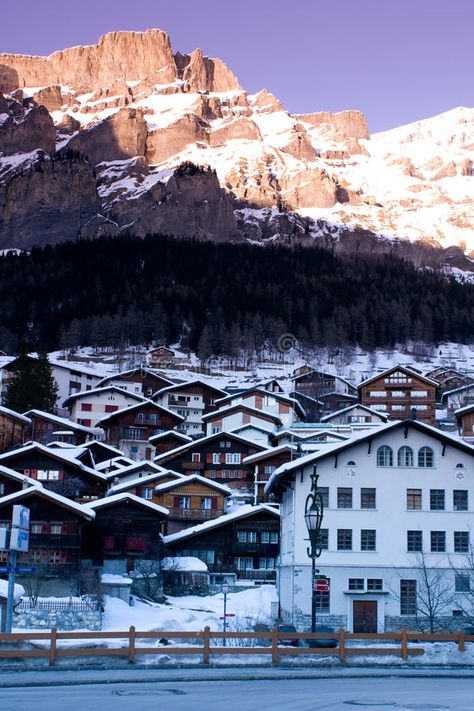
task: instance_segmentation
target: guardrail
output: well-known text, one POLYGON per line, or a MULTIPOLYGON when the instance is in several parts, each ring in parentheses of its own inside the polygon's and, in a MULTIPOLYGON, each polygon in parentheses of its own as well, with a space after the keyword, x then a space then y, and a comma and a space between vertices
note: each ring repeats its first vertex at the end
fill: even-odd
POLYGON ((163 653, 167 655, 199 655, 203 664, 208 664, 211 655, 270 655, 273 664, 279 664, 282 656, 317 655, 333 655, 338 657, 340 663, 344 663, 349 655, 394 655, 406 660, 411 656, 424 655, 424 649, 419 647, 409 647, 409 642, 439 641, 456 643, 460 652, 465 652, 465 642, 474 642, 474 635, 466 635, 462 632, 425 634, 403 630, 396 632, 372 634, 366 633, 350 633, 342 629, 333 633, 313 633, 281 632, 277 628, 263 632, 228 632, 212 631, 207 627, 202 631, 138 631, 132 626, 126 631, 77 632, 59 631, 55 628, 48 631, 0 634, 0 659, 10 658, 21 659, 38 657, 49 658, 49 664, 54 665, 59 657, 91 657, 116 656, 128 658, 129 662, 134 663, 137 656, 163 653), (74 648, 62 647, 57 643, 63 640, 124 640, 120 647, 89 646, 74 648), (305 639, 310 645, 312 640, 336 640, 336 647, 288 646, 288 642, 294 642, 305 639), (194 644, 179 646, 168 645, 159 646, 142 646, 145 640, 163 640, 194 640, 194 644), (376 642, 397 641, 398 646, 380 647, 370 645, 360 647, 348 646, 346 641, 361 640, 376 642), (32 644, 36 641, 49 641, 48 647, 18 648, 18 643, 32 644), (236 640, 249 640, 247 646, 235 645, 236 640), (223 645, 212 645, 212 640, 220 640, 223 645), (262 641, 257 647, 250 643, 258 640, 262 641))

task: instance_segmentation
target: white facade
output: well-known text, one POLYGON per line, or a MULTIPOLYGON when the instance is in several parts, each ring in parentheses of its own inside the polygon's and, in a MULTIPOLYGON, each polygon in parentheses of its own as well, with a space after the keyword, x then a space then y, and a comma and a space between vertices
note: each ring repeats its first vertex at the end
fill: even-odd
POLYGON ((243 405, 241 410, 238 406, 234 407, 230 406, 216 411, 205 416, 206 437, 219 432, 225 432, 229 433, 246 425, 253 425, 270 433, 276 432, 281 425, 281 421, 272 415, 264 416, 268 414, 257 410, 251 409, 243 405))
POLYGON ((262 390, 251 390, 248 392, 242 392, 235 395, 224 398, 216 403, 220 407, 243 404, 249 407, 278 417, 281 421, 284 427, 290 427, 301 420, 299 414, 302 408, 296 400, 283 396, 262 390))
POLYGON ((79 424, 90 427, 95 427, 97 422, 113 412, 135 405, 140 401, 145 401, 145 399, 138 395, 133 395, 122 389, 117 388, 107 387, 86 392, 63 403, 69 407, 71 419, 79 424))
POLYGON ((326 600, 317 613, 321 624, 324 620, 352 631, 355 626, 354 613, 360 613, 359 601, 369 602, 376 613, 376 631, 382 631, 396 625, 395 617, 402 626, 400 580, 418 580, 418 593, 421 589, 420 552, 408 552, 408 547, 420 546, 419 533, 427 567, 443 571, 450 588, 442 614, 448 617, 467 603, 455 591, 455 568, 462 569, 466 562, 466 553, 457 552, 474 534, 474 448, 447 437, 428 426, 391 423, 371 432, 358 435, 349 443, 332 446, 325 452, 301 458, 301 468, 295 469, 295 464, 281 466, 274 477, 289 469, 281 504, 280 602, 283 619, 307 624, 311 613, 311 562, 307 555, 308 535, 304 518, 305 501, 310 492, 311 478, 315 464, 319 475, 318 487, 328 490, 328 505, 324 512, 322 530, 327 529, 328 543, 317 562, 319 571, 330 579, 329 608, 326 600), (383 446, 391 447, 393 459, 383 458, 379 449, 383 446), (408 466, 411 454, 400 449, 408 446, 413 451, 413 466, 408 466), (417 466, 430 461, 428 447, 432 452, 432 466, 417 466), (445 551, 432 552, 433 547, 442 549, 445 540, 445 551), (463 509, 465 498, 468 511, 463 509))

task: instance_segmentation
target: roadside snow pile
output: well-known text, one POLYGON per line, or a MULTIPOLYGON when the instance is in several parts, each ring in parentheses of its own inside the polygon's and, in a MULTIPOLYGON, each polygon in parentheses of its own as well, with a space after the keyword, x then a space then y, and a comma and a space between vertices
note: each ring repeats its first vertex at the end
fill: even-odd
MULTIPOLYGON (((0 579, 0 598, 7 598, 8 594, 8 581, 6 580, 0 579)), ((14 599, 17 600, 22 597, 25 593, 23 586, 15 583, 14 590, 14 599)))

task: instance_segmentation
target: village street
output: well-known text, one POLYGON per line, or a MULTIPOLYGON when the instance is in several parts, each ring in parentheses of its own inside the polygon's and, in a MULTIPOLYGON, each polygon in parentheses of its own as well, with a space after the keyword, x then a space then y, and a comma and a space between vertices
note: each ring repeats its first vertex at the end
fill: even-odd
MULTIPOLYGON (((46 711, 63 707, 66 698, 69 707, 86 711, 122 711, 127 710, 154 711, 166 704, 167 711, 193 711, 198 708, 204 708, 208 711, 234 710, 245 711, 277 711, 291 709, 302 711, 328 710, 335 711, 353 708, 380 710, 391 709, 402 711, 455 709, 461 711, 474 709, 471 678, 353 678, 288 679, 280 678, 253 680, 228 678, 239 671, 226 670, 226 680, 188 681, 161 681, 149 683, 106 683, 107 673, 105 671, 102 683, 70 686, 18 687, 0 689, 0 706, 5 711, 12 711, 20 708, 24 711, 46 711)), ((74 675, 67 674, 68 680, 72 683, 74 675)))

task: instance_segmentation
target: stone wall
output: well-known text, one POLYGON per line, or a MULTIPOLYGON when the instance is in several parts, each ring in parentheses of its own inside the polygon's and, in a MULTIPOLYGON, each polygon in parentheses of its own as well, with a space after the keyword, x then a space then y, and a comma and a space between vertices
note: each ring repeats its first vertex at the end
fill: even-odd
MULTIPOLYGON (((317 629, 323 626, 332 628, 336 631, 342 628, 347 629, 347 615, 342 615, 318 614, 316 618, 316 627, 317 629)), ((288 620, 283 617, 284 622, 289 622, 295 625, 298 631, 311 631, 311 616, 303 614, 298 611, 293 614, 293 620, 289 619, 288 620)))
MULTIPOLYGON (((412 631, 429 632, 429 621, 427 618, 412 616, 385 616, 385 632, 396 631, 403 629, 412 631)), ((457 617, 449 616, 441 616, 436 618, 436 622, 434 626, 435 631, 443 631, 447 630, 452 631, 466 630, 466 628, 474 628, 471 620, 467 617, 461 616, 457 617)))
POLYGON ((37 608, 31 608, 31 609, 14 614, 13 621, 13 626, 22 629, 50 629, 54 627, 62 631, 69 631, 79 629, 87 629, 93 631, 97 631, 101 630, 102 614, 99 610, 75 611, 62 610, 52 611, 44 610, 37 608))

